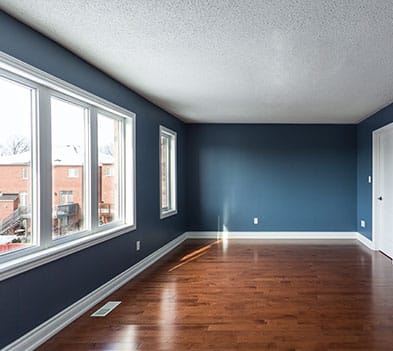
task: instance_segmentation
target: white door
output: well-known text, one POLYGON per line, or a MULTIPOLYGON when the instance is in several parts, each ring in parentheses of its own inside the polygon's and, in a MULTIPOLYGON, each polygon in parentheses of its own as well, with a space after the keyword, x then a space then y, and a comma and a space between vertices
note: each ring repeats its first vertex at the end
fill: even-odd
POLYGON ((393 123, 387 126, 378 130, 374 136, 376 139, 374 144, 376 147, 376 184, 374 196, 375 197, 376 213, 376 243, 378 249, 393 259, 393 123))

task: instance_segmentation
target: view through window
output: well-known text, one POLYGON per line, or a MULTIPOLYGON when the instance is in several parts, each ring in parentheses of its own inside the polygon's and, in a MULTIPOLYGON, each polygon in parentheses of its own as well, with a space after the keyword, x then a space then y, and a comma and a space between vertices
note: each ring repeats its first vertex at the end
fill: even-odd
POLYGON ((52 202, 53 210, 52 233, 54 238, 83 230, 85 226, 84 195, 85 184, 84 183, 84 173, 86 156, 85 151, 85 137, 86 133, 85 129, 87 114, 87 110, 83 107, 67 101, 52 97, 51 102, 52 151, 52 202))
POLYGON ((119 167, 121 158, 122 157, 119 146, 119 135, 121 128, 121 123, 118 119, 111 118, 101 114, 98 114, 98 168, 99 180, 98 184, 99 220, 99 224, 101 225, 109 223, 119 218, 119 198, 120 194, 119 189, 120 183, 120 171, 119 167))
POLYGON ((106 236, 116 236, 135 228, 135 141, 134 136, 135 114, 60 80, 33 69, 29 66, 0 53, 0 263, 55 246, 59 246, 59 252, 66 254, 71 246, 62 244, 88 236, 82 245, 93 245, 104 240, 106 236))
POLYGON ((162 126, 160 126, 160 196, 160 213, 161 219, 177 213, 176 192, 176 136, 177 138, 176 132, 162 126))
POLYGON ((33 244, 32 229, 32 218, 31 214, 32 194, 31 171, 32 161, 31 138, 34 90, 19 83, 0 77, 0 117, 2 121, 0 131, 0 253, 16 250, 33 244))
POLYGON ((167 135, 162 133, 160 138, 161 148, 161 165, 160 163, 161 169, 161 209, 165 211, 170 208, 170 166, 169 168, 170 162, 170 137, 167 135))

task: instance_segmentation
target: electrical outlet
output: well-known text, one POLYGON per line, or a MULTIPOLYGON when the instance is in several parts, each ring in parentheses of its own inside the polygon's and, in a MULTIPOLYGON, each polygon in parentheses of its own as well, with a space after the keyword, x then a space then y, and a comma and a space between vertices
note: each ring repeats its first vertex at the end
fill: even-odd
POLYGON ((254 217, 253 221, 255 225, 259 223, 259 221, 258 217, 254 217))
POLYGON ((136 251, 140 251, 140 241, 136 241, 136 251))
POLYGON ((367 227, 366 226, 366 224, 365 220, 361 220, 360 222, 360 226, 363 228, 367 227))

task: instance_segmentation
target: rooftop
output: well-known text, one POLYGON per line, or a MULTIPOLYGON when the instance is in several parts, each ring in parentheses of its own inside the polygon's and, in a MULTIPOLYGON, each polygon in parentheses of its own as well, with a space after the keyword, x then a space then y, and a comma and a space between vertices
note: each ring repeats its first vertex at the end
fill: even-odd
MULTIPOLYGON (((57 147, 53 156, 53 165, 63 165, 76 166, 84 164, 84 155, 82 151, 81 153, 80 147, 72 145, 57 147)), ((31 152, 27 151, 19 154, 3 156, 0 156, 0 165, 19 165, 30 164, 31 156, 31 152)), ((111 155, 100 152, 99 155, 99 159, 101 160, 101 164, 113 164, 113 156, 111 155)))
POLYGON ((0 191, 0 201, 14 201, 18 198, 19 194, 17 193, 1 193, 0 191))

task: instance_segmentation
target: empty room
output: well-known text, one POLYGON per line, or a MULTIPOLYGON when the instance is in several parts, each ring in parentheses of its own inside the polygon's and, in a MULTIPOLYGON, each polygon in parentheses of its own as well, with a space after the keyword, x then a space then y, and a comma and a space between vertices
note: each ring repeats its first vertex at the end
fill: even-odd
POLYGON ((389 0, 266 0, 0 0, 0 349, 4 351, 78 351, 85 350, 118 351, 208 351, 288 350, 297 351, 352 350, 393 350, 393 2, 389 0))

